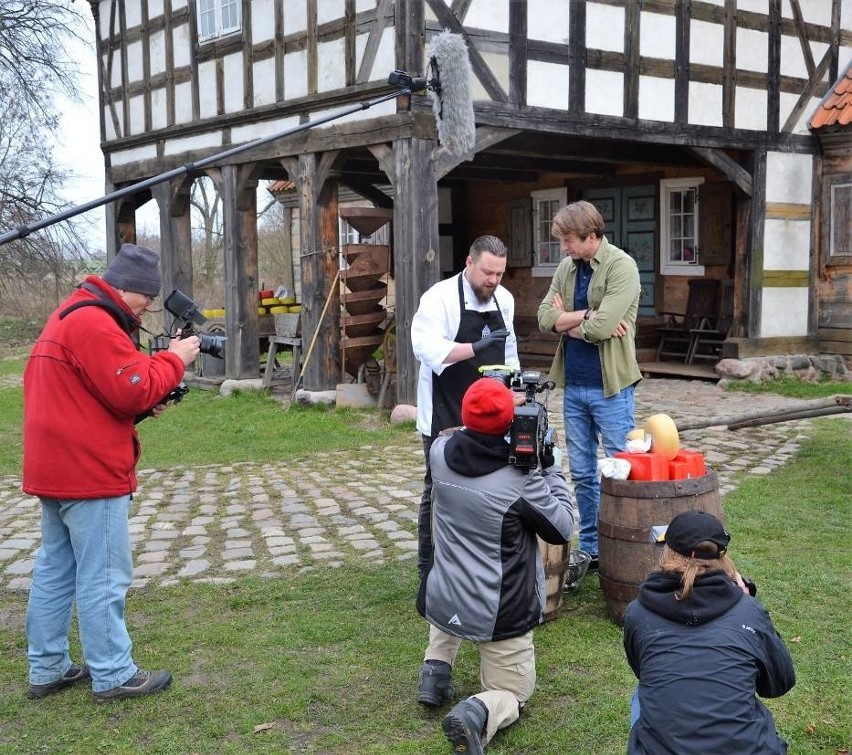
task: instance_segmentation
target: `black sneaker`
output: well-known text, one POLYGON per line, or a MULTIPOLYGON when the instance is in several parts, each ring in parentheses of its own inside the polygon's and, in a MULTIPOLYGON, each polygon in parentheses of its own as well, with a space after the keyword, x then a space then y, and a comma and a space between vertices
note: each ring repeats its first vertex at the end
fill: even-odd
POLYGON ((484 755, 484 749, 482 741, 482 733, 488 718, 488 713, 487 709, 482 701, 473 697, 462 700, 443 718, 442 727, 446 738, 450 742, 455 753, 465 753, 469 755, 484 755))
POLYGON ((29 684, 26 697, 30 699, 41 699, 56 693, 60 692, 77 683, 91 679, 91 674, 88 665, 84 663, 83 665, 73 664, 65 674, 65 675, 53 682, 41 685, 29 684))
POLYGON ((101 692, 93 692, 93 702, 100 703, 115 701, 148 695, 165 690, 171 684, 172 676, 169 671, 161 670, 148 672, 138 669, 136 673, 120 686, 101 692))
POLYGON ((589 563, 588 571, 599 571, 599 559, 597 555, 593 555, 589 563))

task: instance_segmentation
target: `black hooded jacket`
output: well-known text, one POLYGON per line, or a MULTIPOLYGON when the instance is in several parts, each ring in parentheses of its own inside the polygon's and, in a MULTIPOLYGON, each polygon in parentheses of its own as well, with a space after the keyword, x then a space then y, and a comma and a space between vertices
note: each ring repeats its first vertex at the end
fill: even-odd
POLYGON ((628 754, 705 755, 735 753, 739 755, 787 753, 787 745, 777 734, 771 714, 756 696, 779 697, 791 689, 795 682, 792 658, 760 602, 744 593, 725 573, 715 570, 696 579, 691 596, 679 602, 675 597, 681 586, 681 574, 653 572, 640 589, 639 597, 629 605, 624 617, 624 645, 627 659, 638 680, 640 716, 630 732, 628 754))

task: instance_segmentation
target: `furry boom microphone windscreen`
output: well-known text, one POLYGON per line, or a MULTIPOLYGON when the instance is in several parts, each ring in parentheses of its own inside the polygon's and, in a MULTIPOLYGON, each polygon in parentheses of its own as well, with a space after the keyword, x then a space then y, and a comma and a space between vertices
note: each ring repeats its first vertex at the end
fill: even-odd
POLYGON ((475 122, 471 90, 472 71, 466 42, 460 35, 444 31, 432 37, 428 50, 429 65, 432 71, 429 83, 429 91, 435 116, 439 140, 449 153, 455 156, 464 156, 471 152, 475 143, 475 122))

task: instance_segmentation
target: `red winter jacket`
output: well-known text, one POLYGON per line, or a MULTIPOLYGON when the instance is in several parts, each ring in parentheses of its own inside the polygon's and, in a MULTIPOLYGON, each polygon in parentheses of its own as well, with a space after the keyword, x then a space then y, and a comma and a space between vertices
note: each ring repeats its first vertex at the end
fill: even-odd
POLYGON ((102 297, 84 288, 76 288, 51 316, 34 347, 24 370, 23 491, 27 494, 56 499, 90 499, 125 495, 137 489, 136 466, 140 453, 140 446, 134 419, 152 408, 180 383, 186 369, 181 358, 165 350, 152 356, 138 350, 129 333, 141 324, 114 289, 96 276, 88 276, 84 284, 102 291, 102 297), (117 306, 124 328, 115 315, 100 305, 84 306, 59 316, 74 303, 103 299, 117 306))

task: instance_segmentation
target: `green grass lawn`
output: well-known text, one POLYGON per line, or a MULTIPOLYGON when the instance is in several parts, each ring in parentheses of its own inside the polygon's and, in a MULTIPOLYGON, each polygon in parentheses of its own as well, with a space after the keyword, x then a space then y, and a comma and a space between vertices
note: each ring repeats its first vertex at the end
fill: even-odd
MULTIPOLYGON (((136 658, 145 668, 171 668, 176 678, 171 690, 150 698, 104 706, 92 705, 89 690, 79 687, 42 701, 26 701, 25 593, 0 591, 0 753, 240 753, 291 752, 348 755, 356 753, 447 753, 449 748, 440 732, 440 715, 415 704, 417 677, 428 629, 413 607, 417 583, 413 563, 372 566, 352 561, 348 565, 273 578, 250 577, 228 585, 189 584, 132 590, 126 610, 136 658)), ((852 715, 848 701, 850 663, 850 475, 852 452, 849 419, 814 420, 815 431, 792 462, 764 477, 752 477, 725 499, 733 561, 758 584, 758 594, 791 650, 797 669, 797 685, 787 696, 767 702, 792 753, 838 753, 852 745, 852 715)), ((568 596, 562 617, 537 629, 538 689, 517 725, 498 735, 488 750, 493 755, 570 753, 577 755, 624 753, 628 732, 629 698, 635 681, 624 659, 620 629, 608 618, 596 575, 588 575, 577 593, 568 596)), ((384 413, 294 407, 288 410, 263 394, 245 393, 224 400, 209 392, 195 390, 157 421, 142 422, 143 467, 181 467, 218 462, 295 458, 307 452, 411 441, 412 425, 390 426, 384 413)), ((2 377, 20 374, 21 356, 0 361, 0 475, 20 475, 21 385, 2 377)), ((478 691, 476 650, 465 643, 454 672, 460 696, 478 691)), ((821 396, 849 391, 834 384, 820 384, 821 396)))

